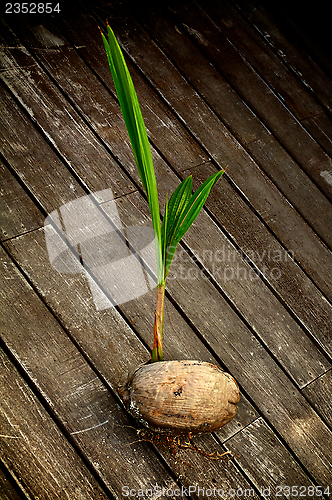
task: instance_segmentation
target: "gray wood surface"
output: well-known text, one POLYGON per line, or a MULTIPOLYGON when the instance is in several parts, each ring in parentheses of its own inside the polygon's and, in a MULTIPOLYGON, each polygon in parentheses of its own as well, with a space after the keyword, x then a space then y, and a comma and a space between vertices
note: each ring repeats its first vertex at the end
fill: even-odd
POLYGON ((2 500, 27 500, 27 496, 23 493, 22 489, 18 486, 17 482, 13 479, 9 472, 5 467, 3 463, 1 463, 0 476, 0 492, 2 500))
POLYGON ((24 381, 4 352, 1 350, 1 437, 1 454, 5 457, 7 466, 18 479, 31 498, 50 499, 69 499, 80 496, 89 499, 103 499, 107 497, 75 451, 24 381))
MULTIPOLYGON (((7 16, 1 21, 0 80, 1 267, 0 320, 1 355, 0 492, 4 499, 57 498, 123 498, 123 485, 136 490, 157 486, 172 490, 183 487, 190 498, 205 498, 199 487, 232 491, 274 498, 279 487, 297 485, 312 493, 314 487, 332 487, 331 350, 332 265, 331 145, 331 81, 320 65, 324 59, 308 57, 316 53, 294 19, 270 2, 264 8, 253 0, 207 2, 171 2, 145 9, 144 5, 129 9, 126 2, 100 2, 63 9, 60 15, 7 16), (144 439, 122 405, 117 390, 132 368, 150 358, 156 292, 150 282, 148 292, 114 307, 106 275, 96 267, 82 269, 81 246, 74 239, 75 265, 66 252, 50 260, 48 238, 57 243, 71 237, 64 205, 86 199, 100 221, 111 221, 116 207, 127 238, 139 228, 151 227, 149 212, 113 86, 97 24, 104 28, 107 17, 125 52, 147 126, 160 193, 161 215, 165 199, 185 176, 192 174, 195 188, 211 174, 228 165, 225 176, 215 186, 204 209, 179 246, 167 285, 164 353, 166 359, 196 359, 213 362, 230 372, 240 384, 241 398, 237 417, 216 433, 194 437, 197 444, 205 453, 230 451, 235 456, 229 461, 216 461, 171 442, 144 439)), ((100 263, 120 249, 108 247, 108 238, 94 240, 100 263)), ((140 286, 125 268, 116 285, 140 286)), ((76 209, 76 221, 87 220, 86 204, 76 209)), ((89 237, 89 227, 82 225, 80 238, 89 237)), ((311 497, 321 498, 319 488, 311 497)))

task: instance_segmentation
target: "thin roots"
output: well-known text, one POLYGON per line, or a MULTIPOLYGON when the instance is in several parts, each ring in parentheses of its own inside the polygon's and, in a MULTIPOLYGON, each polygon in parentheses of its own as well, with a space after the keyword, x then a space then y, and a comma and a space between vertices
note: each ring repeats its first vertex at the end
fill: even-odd
POLYGON ((194 442, 192 438, 192 434, 189 432, 187 436, 188 438, 188 442, 184 441, 185 437, 167 435, 157 434, 145 429, 138 429, 137 433, 140 438, 123 446, 129 446, 136 443, 141 442, 149 442, 155 445, 160 444, 166 444, 171 451, 174 457, 179 449, 192 450, 198 453, 211 460, 219 461, 220 460, 229 460, 233 459, 237 455, 232 455, 231 451, 227 451, 221 454, 217 450, 211 453, 207 453, 202 449, 194 442))

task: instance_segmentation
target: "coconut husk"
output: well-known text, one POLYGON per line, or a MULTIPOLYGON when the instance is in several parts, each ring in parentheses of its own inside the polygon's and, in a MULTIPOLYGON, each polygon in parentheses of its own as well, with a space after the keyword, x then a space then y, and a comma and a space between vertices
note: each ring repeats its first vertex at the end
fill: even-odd
POLYGON ((235 415, 240 397, 238 385, 233 377, 215 365, 205 362, 189 360, 187 361, 164 361, 140 366, 130 375, 126 384, 119 389, 119 393, 127 409, 136 420, 149 429, 156 432, 165 432, 175 435, 188 433, 195 434, 217 430, 231 420, 235 415))

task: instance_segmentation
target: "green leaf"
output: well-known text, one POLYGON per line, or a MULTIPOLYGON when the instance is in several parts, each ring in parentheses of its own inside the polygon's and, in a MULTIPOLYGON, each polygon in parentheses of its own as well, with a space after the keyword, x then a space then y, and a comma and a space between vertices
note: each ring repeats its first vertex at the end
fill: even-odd
POLYGON ((162 222, 161 231, 162 251, 163 272, 163 275, 165 279, 165 264, 166 260, 167 242, 167 230, 169 222, 169 201, 168 203, 167 198, 166 196, 165 208, 164 217, 162 222))
POLYGON ((164 275, 162 261, 161 238, 160 215, 157 186, 150 147, 142 114, 132 80, 121 50, 113 32, 109 25, 107 25, 108 37, 108 41, 102 32, 102 37, 107 55, 110 68, 120 105, 132 147, 140 177, 148 198, 154 232, 157 257, 158 275, 158 284, 162 283, 164 275))
POLYGON ((184 211, 191 196, 192 192, 192 176, 190 176, 180 183, 180 184, 173 193, 169 201, 169 205, 168 209, 169 215, 169 222, 167 228, 167 246, 169 245, 176 230, 179 222, 184 211))
POLYGON ((166 258, 164 261, 164 268, 165 278, 167 277, 178 244, 185 233, 190 227, 198 215, 204 204, 210 191, 224 171, 219 171, 206 180, 195 193, 191 196, 192 180, 191 176, 184 180, 177 188, 174 192, 169 201, 168 212, 168 219, 166 253, 166 258))
POLYGON ((187 204, 185 209, 182 213, 180 222, 177 226, 176 232, 174 236, 174 240, 178 243, 190 227, 198 215, 204 204, 212 188, 224 172, 225 171, 218 171, 206 180, 200 187, 192 196, 187 204))

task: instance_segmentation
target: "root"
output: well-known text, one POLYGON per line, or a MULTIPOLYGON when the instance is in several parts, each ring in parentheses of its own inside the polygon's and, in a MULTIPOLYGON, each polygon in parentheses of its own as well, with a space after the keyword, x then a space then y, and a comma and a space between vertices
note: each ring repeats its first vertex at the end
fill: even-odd
POLYGON ((137 430, 138 439, 122 446, 130 446, 133 444, 141 442, 148 442, 154 445, 166 445, 174 457, 179 449, 187 450, 191 450, 196 452, 211 460, 219 461, 223 460, 227 461, 232 459, 237 455, 234 455, 229 451, 222 453, 215 451, 211 453, 207 453, 202 449, 193 441, 192 434, 189 432, 187 436, 189 441, 185 442, 186 436, 173 436, 170 434, 165 435, 156 433, 143 428, 137 430))

